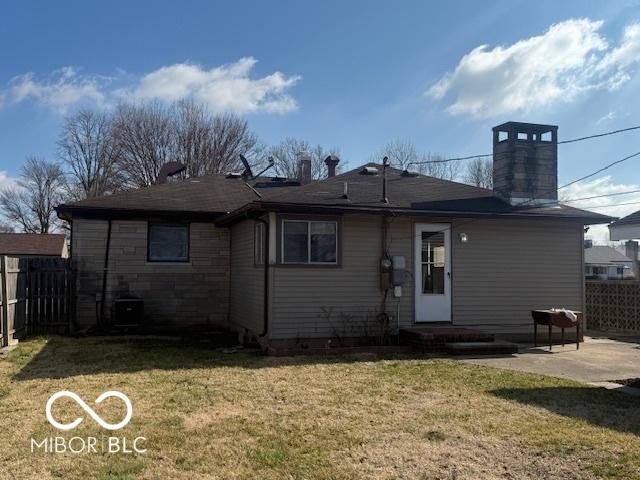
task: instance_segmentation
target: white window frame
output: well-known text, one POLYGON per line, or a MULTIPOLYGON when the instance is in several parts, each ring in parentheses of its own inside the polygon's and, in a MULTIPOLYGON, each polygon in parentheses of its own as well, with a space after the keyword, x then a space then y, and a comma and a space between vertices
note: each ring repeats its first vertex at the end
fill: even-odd
POLYGON ((339 229, 338 222, 334 220, 320 220, 322 219, 312 220, 282 219, 281 224, 281 249, 280 254, 281 263, 285 265, 338 265, 339 239, 339 229), (331 262, 323 262, 311 261, 311 223, 332 223, 335 227, 335 261, 331 262), (284 249, 285 222, 296 223, 307 223, 307 262, 285 262, 284 249))

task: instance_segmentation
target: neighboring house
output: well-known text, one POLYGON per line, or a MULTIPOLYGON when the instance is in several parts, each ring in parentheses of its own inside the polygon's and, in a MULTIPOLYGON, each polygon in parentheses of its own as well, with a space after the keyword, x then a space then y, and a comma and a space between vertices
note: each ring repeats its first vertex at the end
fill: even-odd
POLYGON ((621 253, 616 248, 609 246, 595 245, 587 245, 584 252, 585 256, 584 262, 585 268, 585 277, 588 279, 597 279, 604 280, 613 279, 618 280, 634 278, 634 261, 621 253))
POLYGON ((41 257, 64 258, 68 258, 68 252, 66 238, 65 234, 38 234, 16 233, 0 233, 0 255, 7 255, 15 257, 41 257))
POLYGON ((618 220, 609 225, 610 237, 612 241, 626 240, 623 248, 626 256, 634 261, 633 269, 635 278, 640 280, 640 260, 639 243, 635 239, 640 239, 640 210, 618 220))
POLYGON ((104 322, 111 322, 114 299, 134 294, 144 299, 146 314, 157 323, 230 325, 247 334, 257 336, 263 344, 288 344, 362 334, 366 323, 388 314, 393 329, 443 323, 476 328, 513 337, 531 335, 531 309, 557 307, 584 310, 583 237, 584 225, 610 222, 610 217, 557 204, 557 127, 509 122, 494 129, 494 191, 368 163, 335 177, 336 157, 327 157, 328 178, 316 182, 255 179, 246 182, 237 176, 211 175, 58 206, 58 215, 72 223, 72 251, 78 267, 78 322, 89 326, 97 323, 97 301, 105 299, 104 322), (387 275, 394 264, 396 274, 387 275))
POLYGON ((625 240, 640 239, 640 210, 625 217, 618 219, 609 225, 610 236, 610 240, 614 241, 625 240))

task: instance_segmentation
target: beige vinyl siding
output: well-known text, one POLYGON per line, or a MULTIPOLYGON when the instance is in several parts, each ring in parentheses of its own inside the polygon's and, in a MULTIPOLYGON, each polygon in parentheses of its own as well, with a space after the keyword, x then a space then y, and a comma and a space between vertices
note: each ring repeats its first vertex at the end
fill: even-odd
POLYGON ((583 294, 582 249, 583 226, 575 222, 512 219, 508 220, 486 220, 455 226, 452 237, 453 319, 456 325, 478 327, 490 332, 523 333, 532 331, 531 309, 561 307, 583 310, 583 294), (458 240, 461 232, 468 233, 468 242, 463 244, 458 240))
MULTIPOLYGON (((156 263, 147 261, 147 222, 113 220, 106 291, 105 315, 110 318, 113 300, 122 295, 129 294, 141 297, 144 301, 145 315, 156 324, 194 325, 198 324, 223 325, 227 322, 229 291, 229 230, 216 228, 212 223, 192 223, 190 227, 190 254, 188 263, 156 263)), ((72 254, 78 265, 78 319, 80 324, 89 325, 96 323, 96 294, 100 294, 102 287, 102 276, 108 221, 75 219, 73 223, 73 241, 72 254)))
POLYGON ((231 227, 231 246, 233 254, 231 260, 231 321, 235 324, 247 329, 254 334, 262 333, 263 324, 264 266, 254 266, 254 232, 255 220, 245 220, 231 227))
MULTIPOLYGON (((452 223, 452 321, 454 325, 474 327, 491 332, 516 334, 532 331, 530 310, 535 308, 562 307, 582 309, 583 276, 582 271, 582 226, 578 222, 510 219, 480 220, 435 218, 414 220, 394 217, 389 229, 390 255, 405 255, 408 269, 414 274, 413 233, 415 223, 452 223), (468 234, 468 243, 461 243, 458 236, 463 232, 468 234)), ((379 264, 381 253, 381 217, 345 215, 342 221, 342 267, 336 268, 278 266, 274 268, 272 317, 269 337, 273 339, 331 337, 334 328, 341 328, 340 313, 362 317, 369 312, 379 311, 382 295, 379 286, 379 264), (332 308, 336 315, 331 323, 319 318, 323 308, 332 308)), ((403 327, 414 325, 414 280, 409 280, 403 287, 403 294, 400 300, 400 320, 403 327)), ((395 316, 397 300, 390 293, 387 303, 387 311, 395 316)))
MULTIPOLYGON (((273 294, 272 317, 269 337, 274 339, 331 337, 334 329, 343 330, 343 322, 340 318, 340 314, 356 316, 355 323, 364 321, 367 314, 373 315, 380 310, 382 298, 379 275, 379 266, 381 255, 381 232, 382 218, 377 216, 344 215, 342 219, 342 263, 340 267, 306 266, 276 266, 273 276, 274 283, 273 294), (323 308, 332 309, 334 316, 330 323, 320 317, 323 308)), ((389 248, 390 255, 406 255, 411 263, 411 223, 409 219, 395 218, 390 225, 389 248)), ((405 285, 400 305, 402 323, 409 326, 412 322, 412 281, 405 285)), ((389 294, 386 309, 395 315, 397 299, 389 294)))

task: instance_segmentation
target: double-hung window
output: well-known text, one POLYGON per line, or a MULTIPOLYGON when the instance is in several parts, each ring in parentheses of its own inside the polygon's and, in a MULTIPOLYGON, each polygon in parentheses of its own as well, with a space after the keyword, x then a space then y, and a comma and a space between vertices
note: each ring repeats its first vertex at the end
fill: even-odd
POLYGON ((282 247, 281 256, 283 264, 315 264, 336 265, 338 261, 338 223, 333 221, 282 220, 282 247))
POLYGON ((189 262, 189 224, 156 224, 150 223, 148 229, 148 261, 153 262, 189 262))

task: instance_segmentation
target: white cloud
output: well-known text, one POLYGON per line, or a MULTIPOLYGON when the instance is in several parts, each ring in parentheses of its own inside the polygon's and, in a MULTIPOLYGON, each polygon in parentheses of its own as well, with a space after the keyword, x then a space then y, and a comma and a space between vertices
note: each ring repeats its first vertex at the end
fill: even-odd
POLYGON ((215 112, 229 111, 241 114, 255 112, 286 113, 297 109, 297 103, 288 91, 300 81, 300 76, 286 76, 278 71, 259 78, 251 78, 250 75, 257 61, 248 56, 230 64, 207 69, 195 64, 181 63, 163 67, 146 74, 138 79, 119 70, 114 77, 83 74, 75 67, 65 67, 40 80, 32 72, 12 78, 4 90, 0 90, 0 108, 30 100, 59 113, 65 113, 68 109, 81 104, 92 104, 102 107, 113 105, 123 97, 139 100, 156 99, 162 101, 169 101, 192 98, 207 105, 215 112))
POLYGON ((249 75, 257 62, 254 58, 246 57, 234 63, 213 68, 207 70, 198 65, 183 63, 161 68, 144 76, 132 92, 133 96, 140 99, 156 99, 168 101, 191 98, 206 104, 214 111, 231 111, 242 113, 262 111, 274 113, 285 113, 297 109, 296 100, 286 92, 302 78, 298 76, 286 76, 279 71, 261 78, 251 79, 249 75))
POLYGON ((6 89, 0 93, 0 106, 19 103, 28 100, 33 100, 39 104, 62 113, 66 112, 68 108, 86 102, 94 103, 100 106, 104 105, 108 95, 105 88, 111 80, 105 77, 80 74, 77 68, 68 66, 54 72, 48 77, 44 79, 37 79, 33 73, 27 73, 13 78, 6 89))
MULTIPOLYGON (((621 195, 590 199, 566 203, 577 208, 582 208, 615 217, 623 217, 640 209, 640 193, 621 195), (594 207, 609 206, 601 209, 594 207)), ((578 182, 560 191, 561 200, 582 198, 628 191, 640 190, 640 184, 627 184, 615 182, 611 176, 604 176, 591 181, 578 182)), ((593 239, 596 244, 610 244, 607 225, 595 225, 590 227, 587 237, 593 239)))
POLYGON ((446 74, 427 91, 428 95, 439 100, 451 96, 453 100, 446 110, 452 114, 467 114, 476 117, 488 117, 529 111, 556 102, 568 102, 587 91, 601 89, 614 90, 632 77, 633 69, 640 60, 640 24, 633 24, 626 27, 619 45, 611 49, 606 39, 599 33, 603 22, 586 19, 571 19, 551 26, 544 34, 525 39, 508 46, 498 46, 492 49, 485 45, 474 48, 460 60, 454 71, 446 74))
POLYGON ((1 191, 6 188, 11 188, 17 186, 16 181, 16 180, 9 176, 7 172, 5 171, 0 171, 0 191, 1 191))

